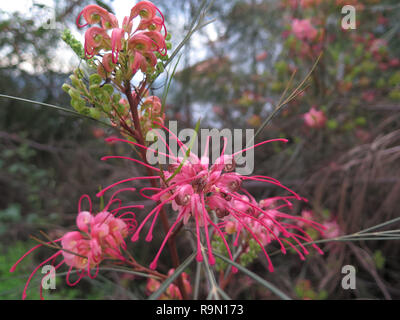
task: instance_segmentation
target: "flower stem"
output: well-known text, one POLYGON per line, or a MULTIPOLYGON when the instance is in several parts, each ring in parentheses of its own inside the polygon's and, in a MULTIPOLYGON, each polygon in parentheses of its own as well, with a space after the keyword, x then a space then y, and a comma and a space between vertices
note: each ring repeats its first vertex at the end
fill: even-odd
MULTIPOLYGON (((145 79, 140 85, 137 91, 135 96, 132 95, 132 90, 130 82, 126 80, 125 85, 124 92, 127 97, 129 103, 132 116, 133 120, 134 128, 136 135, 137 142, 145 147, 145 142, 143 137, 143 133, 141 127, 138 111, 138 106, 140 102, 141 97, 145 91, 147 83, 145 79)), ((176 246, 175 238, 168 238, 168 245, 173 265, 175 269, 180 266, 180 262, 176 246)), ((170 227, 166 213, 163 207, 160 212, 160 215, 163 227, 165 233, 167 233, 170 227)), ((183 299, 187 300, 188 296, 183 281, 182 275, 180 275, 177 280, 178 287, 182 295, 183 299)), ((146 150, 141 148, 140 153, 143 161, 147 164, 146 154, 146 150)), ((149 176, 154 175, 151 168, 146 167, 147 172, 149 176)), ((152 187, 157 187, 157 184, 155 180, 151 180, 152 187)))

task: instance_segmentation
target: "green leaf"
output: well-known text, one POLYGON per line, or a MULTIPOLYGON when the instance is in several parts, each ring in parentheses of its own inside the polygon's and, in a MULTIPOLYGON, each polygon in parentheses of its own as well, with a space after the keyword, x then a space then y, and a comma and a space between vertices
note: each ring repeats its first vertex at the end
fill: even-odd
POLYGON ((165 106, 167 96, 168 96, 169 89, 173 78, 176 71, 176 69, 180 61, 182 55, 181 54, 178 58, 177 62, 174 67, 171 75, 168 80, 168 77, 167 79, 168 83, 164 90, 163 94, 162 95, 162 107, 161 112, 163 115, 165 106))
POLYGON ((359 234, 363 233, 367 233, 365 232, 369 231, 382 227, 386 226, 390 224, 392 224, 396 222, 400 221, 400 217, 393 219, 377 225, 371 227, 360 231, 358 232, 359 234))
POLYGON ((218 293, 223 290, 221 289, 220 289, 216 281, 213 271, 212 271, 208 262, 208 258, 206 254, 206 250, 202 244, 201 245, 201 251, 203 258, 203 263, 204 263, 207 276, 210 286, 211 289, 210 292, 208 299, 214 296, 216 300, 220 300, 218 293))

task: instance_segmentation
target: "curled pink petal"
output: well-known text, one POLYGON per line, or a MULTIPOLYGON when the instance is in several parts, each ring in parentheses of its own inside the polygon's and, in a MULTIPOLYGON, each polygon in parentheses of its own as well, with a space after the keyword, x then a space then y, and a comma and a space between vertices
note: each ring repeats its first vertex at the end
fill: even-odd
POLYGON ((152 3, 148 1, 140 1, 131 9, 130 20, 131 20, 138 16, 145 19, 151 19, 156 15, 157 11, 157 10, 156 6, 152 3))

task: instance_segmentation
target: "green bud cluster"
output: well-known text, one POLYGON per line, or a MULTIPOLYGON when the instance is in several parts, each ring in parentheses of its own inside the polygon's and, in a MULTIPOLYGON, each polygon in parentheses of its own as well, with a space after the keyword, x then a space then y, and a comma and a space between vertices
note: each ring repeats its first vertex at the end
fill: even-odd
POLYGON ((74 37, 69 29, 65 29, 61 37, 64 42, 71 48, 80 59, 85 59, 89 67, 94 68, 96 67, 93 59, 86 59, 84 48, 81 42, 74 37))
MULTIPOLYGON (((224 256, 228 257, 228 253, 223 241, 222 238, 214 236, 211 242, 211 243, 213 250, 224 256)), ((228 264, 221 259, 217 257, 216 256, 216 260, 215 267, 217 272, 225 270, 228 266, 228 264)))
MULTIPOLYGON (((262 250, 258 244, 254 239, 248 239, 248 247, 246 251, 240 255, 239 260, 239 264, 245 267, 251 263, 257 258, 260 251, 262 250)), ((224 256, 228 257, 228 253, 223 240, 219 237, 215 236, 211 242, 212 247, 214 251, 224 256)), ((222 260, 216 257, 216 263, 215 265, 216 271, 222 271, 227 269, 228 264, 222 260)))
POLYGON ((85 55, 83 46, 80 41, 79 41, 74 37, 69 29, 65 29, 63 32, 62 36, 62 40, 68 45, 69 45, 79 58, 84 59, 85 59, 85 55))
POLYGON ((114 89, 112 85, 107 83, 102 84, 103 80, 98 74, 92 74, 89 78, 89 85, 87 86, 83 79, 83 75, 81 69, 76 69, 72 75, 70 76, 71 84, 65 84, 62 86, 63 90, 69 94, 71 98, 71 106, 79 113, 99 120, 102 117, 111 117, 110 113, 113 109, 113 107, 117 109, 120 114, 125 115, 127 111, 125 106, 119 103, 121 96, 119 93, 114 93, 114 89))

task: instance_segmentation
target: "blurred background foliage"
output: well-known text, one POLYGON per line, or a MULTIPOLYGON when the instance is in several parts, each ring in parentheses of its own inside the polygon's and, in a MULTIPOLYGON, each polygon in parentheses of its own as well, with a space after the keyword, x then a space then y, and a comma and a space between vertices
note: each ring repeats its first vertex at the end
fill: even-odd
MULTIPOLYGON (((293 214, 308 212, 321 223, 334 223, 337 234, 349 234, 399 216, 400 180, 400 6, 397 0, 324 0, 269 0, 223 1, 215 0, 208 15, 216 21, 198 32, 186 45, 168 97, 167 115, 170 120, 180 120, 180 127, 192 127, 201 116, 203 128, 259 128, 272 111, 296 70, 289 93, 296 87, 312 67, 320 52, 324 52, 305 92, 286 106, 261 133, 257 140, 280 137, 290 138, 289 144, 260 147, 255 153, 256 173, 272 175, 310 201, 295 208, 293 214), (357 29, 344 31, 341 26, 343 4, 356 5, 357 29), (318 127, 307 126, 303 116, 313 107, 324 115, 324 122, 318 127), (310 21, 309 34, 316 32, 314 37, 303 38, 295 32, 294 19, 310 21)), ((124 146, 103 143, 103 138, 116 133, 89 120, 78 119, 41 106, 0 98, 0 299, 18 298, 28 275, 39 255, 24 263, 18 274, 8 275, 9 267, 35 242, 28 237, 41 229, 56 237, 74 223, 79 196, 85 193, 94 196, 98 189, 128 175, 137 174, 139 169, 120 162, 110 165, 99 160, 102 155, 126 152, 124 146)), ((300 262, 296 255, 272 257, 277 270, 272 274, 268 273, 263 259, 254 260, 249 267, 292 297, 302 299, 374 298, 400 298, 399 240, 388 241, 336 242, 323 245, 324 257, 311 253, 306 262, 300 262), (343 290, 340 285, 342 265, 353 264, 357 270, 357 290, 343 290)), ((70 50, 59 40, 63 28, 68 27, 75 31, 74 18, 86 4, 94 3, 116 9, 113 1, 54 1, 57 29, 48 29, 33 18, 20 13, 0 10, 0 93, 67 107, 70 99, 60 88, 80 60, 69 60, 70 50)), ((65 289, 64 281, 57 281, 58 290, 46 296, 57 299, 143 298, 145 280, 105 270, 96 281, 82 282, 78 287, 65 289)), ((177 44, 182 39, 200 2, 195 0, 158 1, 153 1, 165 13, 168 28, 177 44)), ((225 289, 231 298, 270 299, 272 295, 243 276, 225 289)), ((247 187, 260 198, 278 195, 276 188, 249 183, 247 187)), ((144 250, 134 244, 133 249, 139 261, 150 261, 158 241, 154 241, 144 250)), ((33 1, 32 9, 38 17, 48 12, 48 7, 33 1)), ((29 298, 38 298, 38 293, 32 284, 29 298)), ((154 84, 155 89, 164 87, 162 80, 154 84)))

